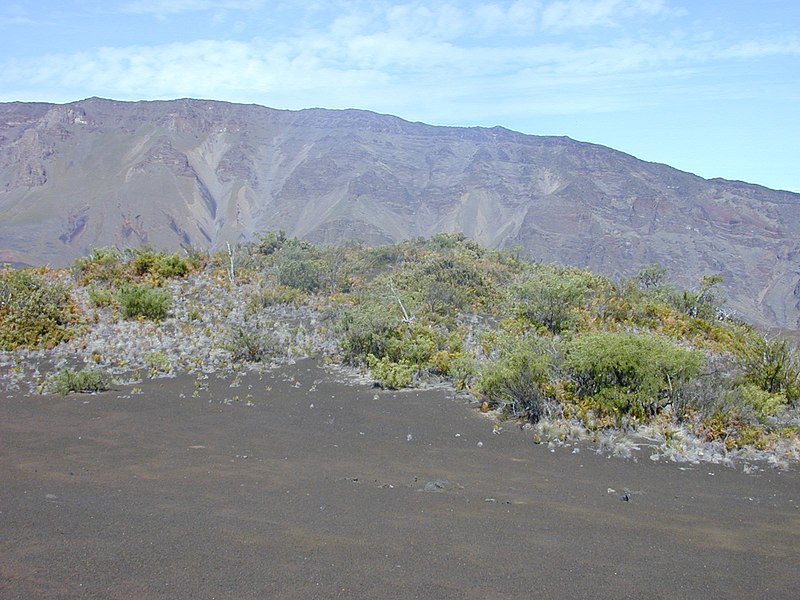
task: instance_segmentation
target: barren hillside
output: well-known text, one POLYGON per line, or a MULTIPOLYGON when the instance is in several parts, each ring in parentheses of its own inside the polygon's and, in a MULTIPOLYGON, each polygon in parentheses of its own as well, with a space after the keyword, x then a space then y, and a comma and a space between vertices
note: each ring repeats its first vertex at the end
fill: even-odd
POLYGON ((374 245, 444 231, 460 231, 491 247, 521 244, 533 258, 590 267, 607 273, 625 275, 655 261, 666 266, 679 284, 690 285, 703 274, 720 273, 725 277, 730 306, 753 321, 793 329, 800 328, 800 195, 733 181, 704 179, 660 164, 648 163, 612 149, 566 138, 524 135, 504 129, 436 127, 358 110, 279 111, 259 106, 196 100, 125 103, 94 98, 65 105, 18 103, 0 104, 0 260, 30 264, 65 265, 97 245, 219 248, 224 242, 250 238, 258 231, 279 229, 321 243, 355 238, 374 245))

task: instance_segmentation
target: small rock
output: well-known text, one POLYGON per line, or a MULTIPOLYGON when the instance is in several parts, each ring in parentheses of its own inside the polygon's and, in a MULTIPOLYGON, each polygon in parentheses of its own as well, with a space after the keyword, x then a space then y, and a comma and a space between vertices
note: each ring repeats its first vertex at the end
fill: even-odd
POLYGON ((443 489, 450 484, 449 480, 445 479, 438 479, 436 480, 429 481, 423 486, 423 491, 429 492, 433 492, 438 491, 443 489))

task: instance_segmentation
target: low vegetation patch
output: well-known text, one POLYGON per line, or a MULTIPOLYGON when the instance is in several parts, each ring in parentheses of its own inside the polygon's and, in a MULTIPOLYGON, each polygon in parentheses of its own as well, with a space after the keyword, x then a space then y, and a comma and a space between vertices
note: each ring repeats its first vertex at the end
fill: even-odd
POLYGON ((57 394, 64 395, 71 393, 91 393, 103 391, 110 389, 112 379, 110 375, 101 369, 89 369, 77 370, 67 369, 59 372, 52 379, 49 386, 50 391, 57 394))
POLYGON ((124 317, 129 319, 142 318, 158 322, 166 318, 171 304, 171 298, 168 291, 148 283, 131 283, 122 286, 117 295, 117 300, 122 309, 124 317))
POLYGON ((78 319, 78 311, 70 295, 68 287, 56 280, 47 271, 28 269, 8 269, 0 269, 0 350, 14 350, 18 348, 51 348, 73 336, 78 319))
MULTIPOLYGON (((787 440, 798 449, 796 424, 800 419, 800 355, 791 340, 767 335, 735 317, 725 309, 722 277, 710 273, 686 291, 670 285, 668 272, 657 265, 646 265, 629 279, 615 279, 573 267, 535 263, 522 258, 520 249, 489 250, 457 233, 369 248, 353 243, 336 246, 318 246, 272 231, 210 257, 165 253, 149 248, 132 251, 97 247, 70 270, 75 285, 92 306, 115 308, 92 315, 96 323, 117 323, 138 345, 151 337, 159 343, 138 353, 135 365, 109 346, 91 345, 91 359, 104 364, 124 364, 156 376, 180 369, 239 368, 312 353, 362 369, 379 386, 390 389, 445 382, 473 395, 485 410, 496 410, 499 418, 529 423, 560 438, 569 427, 580 427, 596 437, 626 429, 659 427, 667 444, 677 444, 678 430, 732 451, 744 448, 774 450, 787 440), (199 355, 184 351, 198 336, 205 340, 199 355), (173 299, 169 289, 181 290, 173 299)), ((4 269, 0 271, 0 343, 4 349, 51 347, 74 336, 78 317, 64 273, 4 269)), ((71 372, 58 375, 59 390, 94 390, 93 375, 71 372)))

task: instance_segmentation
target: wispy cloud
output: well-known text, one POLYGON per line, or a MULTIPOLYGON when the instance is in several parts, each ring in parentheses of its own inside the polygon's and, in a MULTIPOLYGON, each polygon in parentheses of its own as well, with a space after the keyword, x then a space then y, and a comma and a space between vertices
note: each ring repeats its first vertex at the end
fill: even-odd
POLYGON ((558 31, 581 28, 602 27, 617 27, 625 20, 633 18, 672 14, 663 0, 561 0, 547 4, 542 8, 541 21, 543 29, 558 31))
POLYGON ((774 40, 753 40, 740 42, 720 50, 719 54, 720 58, 745 59, 750 59, 780 55, 789 56, 796 55, 800 55, 800 37, 795 36, 787 38, 774 40))
MULTIPOLYGON (((523 103, 529 112, 595 112, 642 104, 666 90, 683 88, 690 73, 721 62, 800 54, 799 38, 738 40, 734 42, 694 37, 681 32, 653 34, 661 23, 681 15, 664 0, 577 0, 458 3, 404 2, 341 2, 332 4, 308 4, 305 13, 296 15, 299 25, 248 40, 212 39, 147 46, 111 47, 25 59, 0 59, 0 89, 19 91, 27 85, 68 90, 91 90, 91 94, 127 99, 194 96, 263 103, 292 108, 314 105, 334 107, 356 106, 441 121, 456 108, 490 104, 498 112, 518 110, 523 103), (571 28, 610 28, 614 35, 564 37, 560 33, 571 28), (647 26, 646 35, 634 27, 620 27, 627 22, 647 26)), ((201 10, 255 10, 264 3, 258 0, 139 0, 125 5, 125 10, 158 15, 201 10)))
POLYGON ((255 10, 265 6, 267 0, 132 0, 121 5, 120 10, 125 13, 136 14, 152 14, 158 16, 170 15, 187 12, 230 10, 255 10))
POLYGON ((25 26, 32 25, 36 23, 35 19, 30 14, 30 8, 18 3, 10 3, 0 8, 0 27, 6 27, 25 26))

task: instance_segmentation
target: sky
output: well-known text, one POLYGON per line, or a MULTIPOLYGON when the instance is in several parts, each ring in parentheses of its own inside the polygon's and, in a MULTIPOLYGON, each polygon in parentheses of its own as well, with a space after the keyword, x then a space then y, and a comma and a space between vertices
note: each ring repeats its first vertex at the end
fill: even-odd
POLYGON ((800 3, 795 0, 559 0, 419 1, 121 0, 6 0, 0 7, 0 102, 29 101, 64 103, 94 96, 123 100, 146 100, 190 97, 256 104, 291 110, 313 107, 365 109, 437 125, 503 127, 535 135, 562 135, 615 148, 645 160, 664 163, 707 178, 724 177, 800 193, 800 3))

